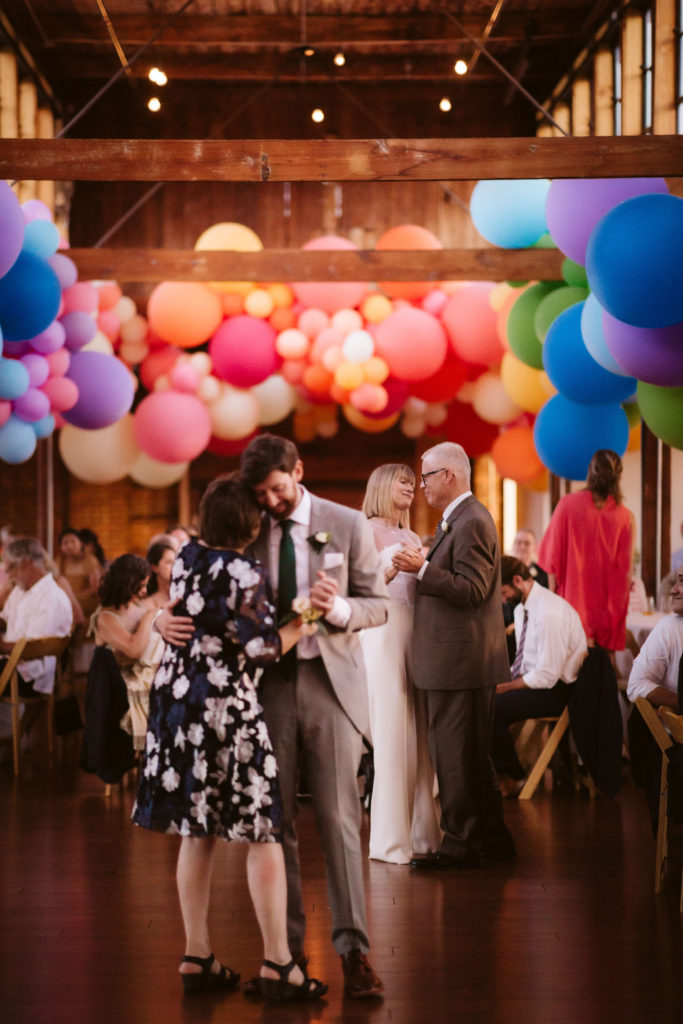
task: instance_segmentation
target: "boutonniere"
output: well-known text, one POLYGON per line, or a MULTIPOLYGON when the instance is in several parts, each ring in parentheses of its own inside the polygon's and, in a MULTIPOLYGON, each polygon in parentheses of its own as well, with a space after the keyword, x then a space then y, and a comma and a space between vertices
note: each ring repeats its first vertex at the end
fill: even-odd
POLYGON ((330 533, 323 531, 319 531, 308 537, 307 541, 316 552, 321 552, 323 547, 332 539, 330 533))
POLYGON ((450 528, 450 524, 446 520, 442 520, 441 525, 441 529, 443 534, 447 534, 450 528))
POLYGON ((314 608, 309 597, 305 596, 295 598, 292 602, 291 611, 284 616, 278 624, 280 626, 286 625, 287 623, 296 619, 300 619, 303 626, 303 631, 304 635, 309 636, 313 635, 316 631, 324 635, 328 635, 328 630, 322 619, 323 613, 319 610, 314 608))

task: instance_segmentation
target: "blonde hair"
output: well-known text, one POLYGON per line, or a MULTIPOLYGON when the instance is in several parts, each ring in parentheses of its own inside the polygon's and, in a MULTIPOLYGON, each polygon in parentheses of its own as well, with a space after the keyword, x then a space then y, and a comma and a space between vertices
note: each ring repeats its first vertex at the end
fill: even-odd
MULTIPOLYGON (((368 519, 379 517, 385 517, 392 518, 396 516, 396 510, 392 497, 392 489, 394 482, 402 476, 406 476, 413 486, 415 485, 415 475, 412 469, 404 464, 385 464, 374 469, 369 477, 362 506, 362 510, 368 519)), ((398 526, 404 528, 409 528, 409 509, 398 512, 398 526)))

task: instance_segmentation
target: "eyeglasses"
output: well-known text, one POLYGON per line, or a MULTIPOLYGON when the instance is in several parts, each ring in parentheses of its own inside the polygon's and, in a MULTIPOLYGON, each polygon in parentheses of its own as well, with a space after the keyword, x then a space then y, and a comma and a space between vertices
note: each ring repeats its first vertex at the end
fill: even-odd
POLYGON ((446 471, 446 467, 421 474, 421 478, 423 485, 426 484, 426 479, 430 476, 441 472, 446 471))

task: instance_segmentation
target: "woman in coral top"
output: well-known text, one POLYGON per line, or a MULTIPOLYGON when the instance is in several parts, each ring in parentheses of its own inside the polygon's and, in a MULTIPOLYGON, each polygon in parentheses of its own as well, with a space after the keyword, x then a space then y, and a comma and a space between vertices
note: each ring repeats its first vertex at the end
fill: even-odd
POLYGON ((612 651, 624 649, 635 533, 633 515, 623 503, 620 484, 623 465, 619 456, 611 450, 598 450, 591 460, 585 489, 565 496, 559 501, 540 545, 538 563, 548 572, 550 588, 566 599, 579 613, 589 642, 612 651))

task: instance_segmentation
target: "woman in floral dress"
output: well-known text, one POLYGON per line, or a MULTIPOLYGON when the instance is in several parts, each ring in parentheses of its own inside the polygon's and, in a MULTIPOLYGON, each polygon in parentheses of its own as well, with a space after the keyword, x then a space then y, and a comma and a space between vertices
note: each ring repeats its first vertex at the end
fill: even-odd
POLYGON ((200 535, 182 548, 174 562, 170 592, 176 614, 193 618, 194 631, 186 646, 167 645, 150 694, 149 724, 133 821, 144 827, 181 836, 177 880, 186 938, 185 956, 180 968, 185 992, 234 987, 240 976, 214 959, 207 924, 216 837, 250 842, 247 863, 248 885, 264 942, 264 963, 260 977, 261 992, 268 998, 319 998, 327 987, 303 974, 291 958, 286 937, 286 887, 283 856, 278 833, 281 811, 276 764, 256 688, 264 666, 292 647, 303 633, 298 619, 278 629, 268 583, 261 565, 242 553, 259 529, 260 512, 249 493, 235 477, 220 477, 209 486, 200 506, 200 535))

